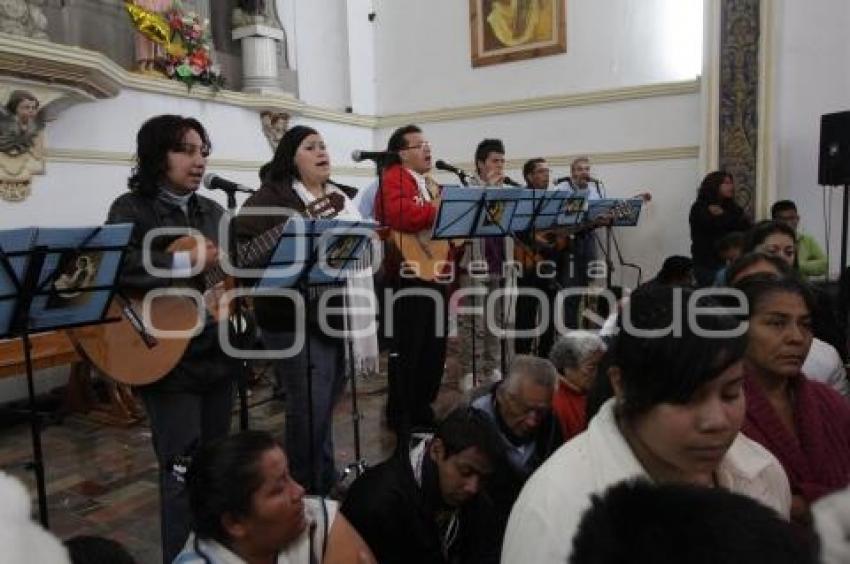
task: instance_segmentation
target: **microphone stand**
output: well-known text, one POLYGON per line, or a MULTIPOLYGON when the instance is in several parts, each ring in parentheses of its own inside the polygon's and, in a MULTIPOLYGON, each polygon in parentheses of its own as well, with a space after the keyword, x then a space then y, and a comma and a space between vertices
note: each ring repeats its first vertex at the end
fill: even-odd
MULTIPOLYGON (((218 188, 227 194, 227 211, 229 227, 228 232, 228 254, 234 267, 238 270, 240 262, 238 251, 238 243, 233 223, 235 219, 237 206, 236 197, 236 192, 256 192, 252 190, 233 185, 232 187, 224 187, 218 188)), ((239 295, 234 299, 234 308, 231 316, 233 333, 239 350, 247 350, 251 345, 250 341, 251 335, 247 329, 246 308, 243 296, 239 295)), ((249 430, 249 408, 247 400, 247 388, 249 380, 250 366, 247 358, 241 358, 240 363, 240 368, 237 379, 237 387, 239 399, 239 412, 240 430, 249 430)))

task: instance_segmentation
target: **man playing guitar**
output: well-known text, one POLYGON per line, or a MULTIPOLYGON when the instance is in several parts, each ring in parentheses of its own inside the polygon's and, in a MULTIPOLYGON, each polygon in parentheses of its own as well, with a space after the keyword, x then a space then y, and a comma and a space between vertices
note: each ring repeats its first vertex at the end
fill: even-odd
MULTIPOLYGON (((435 281, 434 264, 429 261, 408 258, 412 256, 435 255, 448 246, 444 241, 440 250, 431 251, 428 235, 436 218, 438 208, 439 186, 427 175, 432 168, 431 147, 418 126, 410 125, 397 129, 389 138, 387 150, 398 155, 398 161, 383 170, 382 185, 375 196, 375 216, 380 223, 392 230, 387 242, 389 247, 404 258, 397 272, 387 272, 388 277, 396 276, 394 287, 406 291, 403 297, 392 300, 393 340, 397 357, 389 372, 389 383, 387 413, 388 424, 400 433, 415 427, 432 427, 434 415, 430 405, 436 398, 442 380, 446 348, 446 341, 444 285, 435 281), (434 290, 441 299, 435 299, 434 290)), ((387 251, 384 268, 392 269, 391 252, 387 251)), ((435 257, 445 261, 450 257, 435 257)))

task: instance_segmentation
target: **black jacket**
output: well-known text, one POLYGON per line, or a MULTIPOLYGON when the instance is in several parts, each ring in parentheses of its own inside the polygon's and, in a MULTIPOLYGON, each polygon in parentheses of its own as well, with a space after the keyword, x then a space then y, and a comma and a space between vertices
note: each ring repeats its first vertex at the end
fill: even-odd
MULTIPOLYGON (((212 200, 196 195, 189 200, 188 216, 178 207, 163 201, 154 196, 147 196, 131 191, 118 197, 110 207, 107 223, 133 223, 133 228, 119 281, 121 288, 131 291, 187 284, 187 279, 160 278, 147 273, 143 264, 142 246, 145 234, 153 228, 164 227, 193 228, 217 244, 219 223, 224 212, 222 208, 212 200)), ((217 326, 209 325, 189 343, 189 347, 178 365, 166 376, 145 388, 173 392, 202 393, 217 385, 228 385, 234 366, 233 361, 224 355, 218 342, 217 326)), ((173 256, 165 250, 180 234, 157 238, 152 241, 151 261, 157 268, 168 269, 172 266, 173 256)))
POLYGON ((692 242, 691 252, 695 265, 716 269, 724 266, 716 248, 717 242, 728 233, 746 231, 752 227, 752 222, 741 207, 731 200, 722 203, 712 202, 704 198, 698 198, 691 207, 689 218, 690 230, 692 242), (721 205, 725 213, 716 216, 708 210, 711 204, 721 205))
POLYGON ((484 494, 479 494, 460 509, 459 527, 456 539, 449 549, 448 559, 443 554, 441 537, 437 522, 437 515, 441 502, 435 466, 426 453, 421 487, 416 483, 410 461, 408 448, 400 448, 393 457, 369 469, 354 482, 340 510, 363 538, 381 564, 495 564, 499 561, 501 542, 493 516, 493 506, 484 494))
MULTIPOLYGON (((282 332, 293 332, 297 330, 294 304, 292 300, 285 298, 264 298, 256 297, 253 302, 258 325, 267 331, 282 332)), ((289 182, 274 183, 264 182, 260 189, 245 201, 242 208, 263 207, 287 209, 298 215, 306 216, 306 207, 289 182)), ((280 215, 265 216, 257 215, 247 215, 240 213, 236 220, 236 230, 240 243, 248 243, 272 229, 288 221, 288 216, 280 215)), ((352 199, 358 190, 350 187, 334 184, 352 199)), ((343 326, 340 321, 328 319, 330 326, 339 329, 343 326)), ((332 299, 328 305, 338 308, 343 304, 332 299)), ((268 261, 268 256, 260 261, 264 263, 268 261)), ((315 320, 311 316, 311 321, 315 327, 315 320)), ((311 307, 311 314, 317 313, 311 307)), ((259 264, 256 268, 262 268, 259 264)))
POLYGON ((500 541, 504 534, 511 509, 529 476, 556 450, 564 443, 560 426, 551 410, 545 416, 538 427, 534 437, 535 451, 529 462, 528 467, 521 469, 513 467, 508 461, 507 452, 510 432, 498 413, 496 406, 496 392, 500 383, 486 385, 475 391, 470 405, 484 412, 492 423, 496 432, 502 440, 505 451, 487 485, 487 491, 494 504, 499 529, 500 541), (490 403, 486 408, 482 408, 482 402, 490 403))

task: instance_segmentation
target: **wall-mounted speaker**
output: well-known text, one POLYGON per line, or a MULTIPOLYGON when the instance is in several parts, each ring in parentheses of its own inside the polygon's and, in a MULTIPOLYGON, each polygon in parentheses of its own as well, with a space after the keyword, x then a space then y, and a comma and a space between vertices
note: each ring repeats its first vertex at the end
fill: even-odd
POLYGON ((826 186, 850 185, 850 111, 824 114, 821 119, 820 145, 818 179, 818 184, 826 186))

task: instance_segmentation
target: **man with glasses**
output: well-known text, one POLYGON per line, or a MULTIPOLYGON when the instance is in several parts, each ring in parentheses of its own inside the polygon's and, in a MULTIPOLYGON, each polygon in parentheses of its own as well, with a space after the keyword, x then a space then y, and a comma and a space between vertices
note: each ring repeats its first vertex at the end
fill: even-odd
POLYGON ((384 261, 386 284, 404 293, 392 299, 392 337, 396 354, 391 356, 387 411, 388 426, 403 434, 413 427, 433 427, 434 419, 431 403, 436 399, 442 379, 446 349, 446 303, 443 284, 427 280, 427 273, 399 269, 401 259, 397 254, 412 245, 425 245, 422 234, 432 228, 438 210, 439 186, 428 174, 432 168, 431 147, 418 126, 408 125, 396 130, 389 139, 387 150, 398 155, 398 162, 385 167, 382 177, 382 187, 376 192, 374 204, 375 216, 379 223, 395 231, 388 242, 388 252, 384 261))
POLYGON ((503 381, 484 387, 470 405, 483 412, 501 440, 503 451, 503 464, 495 470, 488 487, 488 491, 496 506, 497 514, 503 533, 513 504, 527 479, 563 442, 560 428, 552 412, 552 401, 557 381, 557 374, 554 367, 548 360, 526 355, 517 355, 511 364, 508 375, 503 381))
POLYGON ((807 277, 822 276, 827 273, 827 258, 823 250, 814 238, 798 229, 800 219, 795 203, 790 200, 781 200, 773 204, 771 208, 771 215, 772 219, 786 224, 795 231, 797 240, 797 257, 800 273, 807 277))

